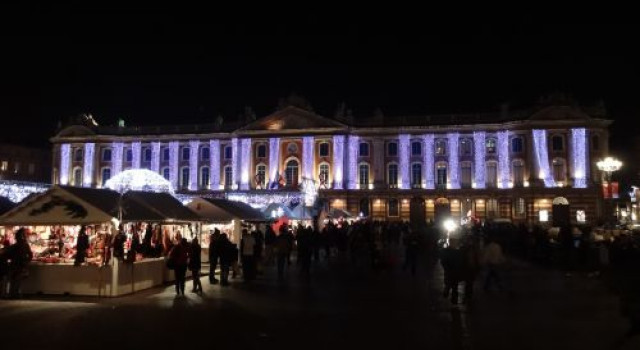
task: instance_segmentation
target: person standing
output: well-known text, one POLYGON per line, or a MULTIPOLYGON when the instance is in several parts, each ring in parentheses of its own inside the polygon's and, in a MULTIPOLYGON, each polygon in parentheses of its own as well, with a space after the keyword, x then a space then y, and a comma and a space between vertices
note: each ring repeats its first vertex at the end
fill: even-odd
POLYGON ((243 277, 245 281, 250 281, 254 279, 255 275, 255 243, 256 245, 255 238, 250 234, 249 234, 247 229, 242 229, 242 236, 240 244, 241 245, 240 249, 242 253, 242 263, 243 277))
POLYGON ((488 291, 494 281, 499 290, 503 290, 502 282, 500 275, 500 270, 506 259, 505 258, 501 247, 496 240, 494 236, 488 236, 488 243, 483 253, 482 261, 486 267, 486 274, 484 284, 484 290, 488 291))
POLYGON ((405 261, 403 267, 403 271, 410 267, 412 276, 415 276, 416 273, 418 257, 420 245, 420 241, 417 232, 413 231, 410 228, 405 236, 405 242, 404 240, 405 248, 405 261))
POLYGON ((467 304, 472 301, 474 284, 479 271, 480 271, 480 256, 478 248, 478 243, 475 236, 468 236, 461 249, 464 262, 462 272, 462 278, 464 282, 464 294, 463 303, 467 304))
POLYGON ((278 277, 279 281, 284 281, 284 268, 289 256, 290 252, 290 245, 286 225, 282 225, 280 228, 280 234, 277 236, 274 249, 276 254, 277 263, 278 277))
POLYGON ((209 260, 210 264, 209 283, 211 284, 215 284, 219 282, 215 277, 215 273, 217 268, 218 262, 220 258, 221 252, 220 238, 221 238, 220 232, 216 227, 210 235, 209 250, 209 260))
POLYGON ((221 286, 228 286, 229 284, 228 279, 229 275, 229 271, 231 267, 235 254, 236 254, 235 249, 225 233, 224 233, 219 236, 218 245, 220 261, 221 269, 221 286))
POLYGON ((178 233, 176 236, 177 244, 173 246, 169 254, 169 258, 172 262, 174 269, 176 295, 184 295, 185 284, 186 276, 186 272, 188 264, 188 253, 187 241, 178 233))
POLYGON ((89 247, 89 238, 86 232, 86 226, 82 225, 78 235, 76 247, 76 253, 74 262, 74 266, 79 266, 84 263, 87 255, 87 250, 89 247))
POLYGON ((443 294, 446 299, 451 294, 451 304, 457 304, 459 295, 458 288, 459 283, 462 277, 462 271, 464 263, 464 258, 460 249, 459 248, 459 238, 452 236, 449 239, 449 245, 443 250, 441 260, 444 271, 445 288, 443 294))
POLYGON ((21 289, 20 289, 22 280, 25 279, 28 274, 27 266, 33 258, 33 254, 27 240, 28 229, 24 228, 20 228, 15 234, 16 243, 10 246, 5 253, 7 258, 10 262, 9 269, 10 284, 9 289, 10 298, 19 298, 21 289))
POLYGON ((189 269, 192 273, 193 281, 193 287, 192 292, 197 293, 202 293, 202 285, 200 280, 201 260, 201 247, 196 237, 191 241, 189 256, 189 269))

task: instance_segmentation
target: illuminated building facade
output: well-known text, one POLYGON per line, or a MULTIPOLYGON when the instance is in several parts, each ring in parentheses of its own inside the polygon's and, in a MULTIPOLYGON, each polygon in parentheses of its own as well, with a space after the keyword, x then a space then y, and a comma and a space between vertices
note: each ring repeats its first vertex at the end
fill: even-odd
POLYGON ((169 179, 178 194, 225 196, 259 205, 314 193, 330 206, 377 219, 394 220, 429 220, 451 215, 456 218, 474 217, 479 219, 508 218, 514 222, 565 221, 595 222, 600 216, 601 197, 599 192, 600 174, 595 165, 597 160, 608 154, 608 127, 611 122, 597 111, 565 104, 550 104, 527 110, 482 114, 388 117, 378 113, 357 121, 341 112, 333 118, 323 117, 307 109, 290 105, 262 118, 225 123, 167 127, 107 127, 92 125, 70 125, 53 137, 54 160, 53 183, 101 188, 108 179, 126 169, 147 168, 169 179))

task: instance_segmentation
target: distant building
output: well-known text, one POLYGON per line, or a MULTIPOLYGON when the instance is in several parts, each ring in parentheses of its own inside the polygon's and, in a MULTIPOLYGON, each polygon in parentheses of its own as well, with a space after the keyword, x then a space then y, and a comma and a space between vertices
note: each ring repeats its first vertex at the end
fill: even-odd
POLYGON ((51 179, 51 151, 47 149, 43 149, 7 144, 0 144, 0 180, 20 181, 29 182, 50 183, 51 179))
POLYGON ((126 169, 147 168, 162 175, 172 183, 178 194, 221 195, 264 206, 294 195, 311 193, 326 201, 330 207, 381 220, 436 220, 444 217, 485 219, 506 218, 516 222, 538 223, 593 222, 602 217, 601 175, 594 163, 608 153, 610 120, 606 119, 602 110, 583 107, 564 101, 547 101, 529 109, 513 111, 504 108, 496 113, 386 117, 379 109, 366 118, 355 119, 343 105, 332 119, 318 115, 306 104, 295 101, 284 101, 276 112, 262 117, 239 118, 223 124, 221 118, 209 124, 182 126, 100 126, 84 121, 62 128, 52 140, 54 164, 53 183, 100 188, 110 178, 126 169), (302 189, 308 183, 316 183, 313 189, 302 189))

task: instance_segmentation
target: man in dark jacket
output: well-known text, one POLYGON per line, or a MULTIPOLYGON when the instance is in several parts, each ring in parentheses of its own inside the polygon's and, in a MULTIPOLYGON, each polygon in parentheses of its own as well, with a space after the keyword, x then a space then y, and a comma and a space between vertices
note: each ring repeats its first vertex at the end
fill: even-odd
POLYGON ((221 250, 221 244, 220 237, 221 239, 220 231, 216 228, 210 236, 209 249, 209 257, 210 267, 209 280, 210 284, 217 284, 218 280, 215 277, 215 273, 220 256, 221 250))

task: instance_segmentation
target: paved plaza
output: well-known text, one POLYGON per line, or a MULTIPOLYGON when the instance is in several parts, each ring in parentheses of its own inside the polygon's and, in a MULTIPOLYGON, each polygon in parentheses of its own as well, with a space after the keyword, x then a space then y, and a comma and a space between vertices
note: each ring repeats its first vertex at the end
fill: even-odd
POLYGON ((640 349, 640 337, 624 339, 629 323, 620 313, 619 298, 608 290, 600 279, 577 275, 569 278, 556 271, 542 269, 520 261, 512 261, 509 276, 511 292, 484 292, 478 283, 473 304, 453 306, 442 295, 443 274, 439 264, 422 262, 415 277, 399 268, 374 272, 365 263, 356 268, 337 262, 315 266, 311 280, 306 282, 293 265, 284 283, 278 283, 274 268, 269 268, 254 282, 247 284, 236 278, 228 288, 209 284, 207 277, 203 277, 204 292, 202 296, 187 292, 186 297, 176 297, 172 286, 157 288, 120 298, 107 299, 55 296, 28 296, 22 300, 0 300, 0 327, 6 348, 35 349, 187 349, 203 348, 234 349, 325 349, 329 348, 350 349, 570 349, 640 349))

